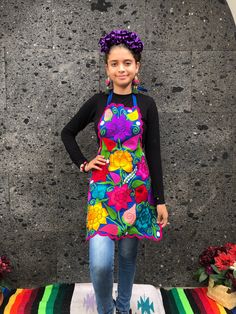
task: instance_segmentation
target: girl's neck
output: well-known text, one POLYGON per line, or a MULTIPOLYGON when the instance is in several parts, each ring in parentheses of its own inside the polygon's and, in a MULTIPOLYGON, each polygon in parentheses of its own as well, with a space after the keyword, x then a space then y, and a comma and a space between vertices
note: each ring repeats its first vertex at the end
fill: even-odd
POLYGON ((117 86, 119 87, 115 86, 113 88, 113 93, 121 95, 125 95, 133 93, 132 92, 132 88, 130 84, 129 86, 128 86, 124 88, 117 86))

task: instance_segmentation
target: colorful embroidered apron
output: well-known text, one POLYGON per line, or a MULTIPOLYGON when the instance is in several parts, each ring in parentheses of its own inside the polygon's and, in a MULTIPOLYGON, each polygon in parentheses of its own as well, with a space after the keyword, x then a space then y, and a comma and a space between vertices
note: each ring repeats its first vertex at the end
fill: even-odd
POLYGON ((156 241, 162 240, 162 226, 157 223, 157 211, 151 185, 151 180, 149 170, 141 142, 143 130, 143 123, 135 94, 132 94, 133 103, 133 107, 128 107, 123 104, 119 104, 111 103, 113 93, 112 89, 109 94, 106 106, 98 124, 98 134, 100 141, 100 146, 97 154, 103 155, 107 160, 106 165, 99 165, 103 170, 92 169, 89 178, 88 207, 86 223, 86 241, 97 234, 103 235, 118 240, 125 237, 130 237, 147 238, 156 241))

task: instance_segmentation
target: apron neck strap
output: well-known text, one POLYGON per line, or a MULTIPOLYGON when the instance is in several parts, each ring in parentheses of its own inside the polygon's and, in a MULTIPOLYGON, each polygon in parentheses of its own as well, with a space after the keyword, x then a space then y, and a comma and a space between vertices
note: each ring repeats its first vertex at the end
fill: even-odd
MULTIPOLYGON (((107 103, 106 105, 109 105, 112 99, 113 93, 113 89, 111 89, 108 96, 107 103)), ((137 106, 137 99, 135 94, 133 93, 132 92, 132 96, 133 104, 136 108, 137 106)))

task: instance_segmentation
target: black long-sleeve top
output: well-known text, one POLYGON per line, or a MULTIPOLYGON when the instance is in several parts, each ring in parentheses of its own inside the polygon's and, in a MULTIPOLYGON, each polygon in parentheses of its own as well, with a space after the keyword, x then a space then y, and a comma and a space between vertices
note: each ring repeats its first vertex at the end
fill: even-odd
MULTIPOLYGON (((142 144, 150 173, 153 192, 154 197, 157 198, 157 204, 165 204, 162 169, 160 143, 159 120, 158 111, 154 100, 151 96, 140 93, 136 94, 137 100, 137 104, 140 110, 142 116, 143 126, 142 144)), ((64 127, 61 132, 61 138, 72 161, 79 167, 83 162, 88 160, 83 154, 75 138, 78 133, 85 128, 88 124, 93 122, 98 144, 99 146, 98 128, 98 124, 106 106, 108 95, 104 92, 100 92, 95 94, 85 102, 74 116, 64 127)), ((132 93, 124 95, 114 93, 113 90, 112 102, 117 103, 122 103, 126 106, 133 107, 132 97, 132 93)))

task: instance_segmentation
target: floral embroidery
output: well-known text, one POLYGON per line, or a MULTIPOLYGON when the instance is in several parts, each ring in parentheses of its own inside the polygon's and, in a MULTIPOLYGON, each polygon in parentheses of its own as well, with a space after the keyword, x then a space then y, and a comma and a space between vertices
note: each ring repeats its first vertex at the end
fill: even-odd
POLYGON ((139 176, 144 180, 146 180, 148 178, 149 174, 149 170, 145 160, 144 155, 141 159, 141 161, 137 163, 138 171, 137 170, 137 175, 141 175, 139 176))
POLYGON ((110 164, 108 170, 110 171, 114 171, 118 169, 122 169, 126 171, 126 172, 130 172, 133 170, 132 161, 132 157, 130 153, 126 151, 118 150, 119 151, 115 151, 115 153, 110 155, 110 164))
POLYGON ((135 199, 137 203, 140 203, 144 201, 147 201, 148 197, 148 192, 146 187, 144 186, 146 185, 141 185, 135 189, 135 199))
POLYGON ((131 208, 125 211, 122 217, 123 221, 128 225, 130 226, 133 225, 136 219, 136 205, 134 204, 131 208))
POLYGON ((103 208, 101 203, 98 203, 93 206, 88 206, 87 226, 89 230, 95 229, 93 230, 98 230, 100 224, 106 224, 106 218, 108 215, 107 211, 103 208))
POLYGON ((106 130, 106 137, 113 138, 116 142, 119 138, 121 142, 122 141, 131 136, 132 135, 132 131, 131 128, 132 122, 126 119, 127 118, 123 115, 119 117, 119 116, 114 115, 111 121, 107 122, 106 125, 107 129, 106 130))
POLYGON ((136 236, 140 238, 149 238, 154 240, 158 240, 162 237, 161 228, 157 223, 156 199, 154 198, 151 186, 151 180, 148 167, 141 144, 142 128, 142 121, 140 112, 137 106, 134 108, 125 107, 124 105, 111 103, 105 110, 98 125, 98 132, 100 140, 100 145, 98 153, 104 156, 108 162, 104 165, 99 165, 102 170, 93 170, 90 179, 88 198, 87 231, 86 240, 98 233, 102 235, 107 235, 112 238, 119 239, 126 236, 136 236))
POLYGON ((111 192, 107 192, 108 198, 109 198, 108 203, 109 206, 114 206, 117 211, 119 211, 122 209, 127 209, 128 206, 127 203, 132 201, 132 199, 130 196, 131 191, 132 190, 128 189, 128 184, 125 184, 120 187, 119 186, 115 186, 114 188, 111 192))

